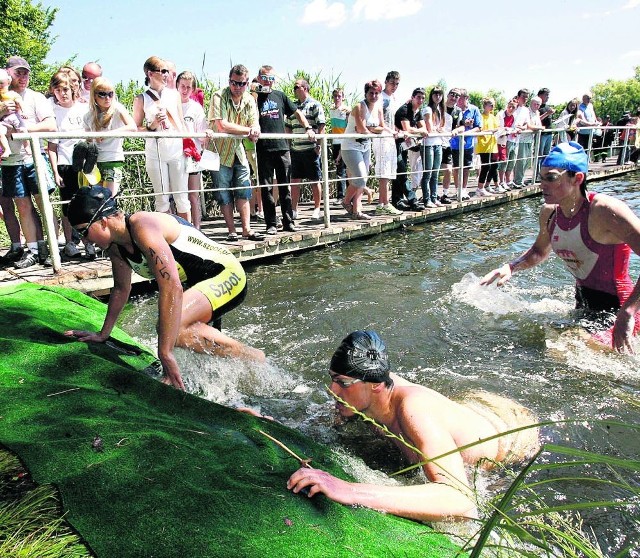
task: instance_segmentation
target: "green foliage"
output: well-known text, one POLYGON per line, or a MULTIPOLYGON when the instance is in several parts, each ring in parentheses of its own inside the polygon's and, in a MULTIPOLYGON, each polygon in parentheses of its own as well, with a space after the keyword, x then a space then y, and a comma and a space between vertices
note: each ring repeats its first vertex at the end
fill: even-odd
POLYGON ((29 0, 0 0, 0 11, 2 22, 2 30, 0 34, 0 60, 3 64, 9 56, 18 55, 26 59, 31 67, 31 74, 30 87, 36 90, 43 91, 47 88, 51 74, 55 68, 44 63, 44 60, 48 54, 55 39, 51 34, 51 30, 58 8, 46 8, 40 3, 34 4, 29 0))
MULTIPOLYGON (((293 76, 289 75, 281 82, 280 89, 290 98, 295 99, 293 91, 293 87, 297 79, 304 79, 308 82, 310 87, 309 92, 311 97, 315 99, 321 103, 324 109, 327 122, 325 133, 331 133, 331 128, 329 116, 329 109, 333 106, 332 93, 334 89, 342 89, 344 93, 344 103, 348 106, 352 107, 363 97, 363 93, 356 91, 346 89, 346 85, 341 80, 341 74, 336 76, 331 75, 327 78, 323 77, 321 72, 311 75, 302 70, 296 70, 293 76)), ((364 83, 359 91, 363 91, 364 83)))
POLYGON ((25 471, 16 457, 4 450, 0 449, 0 556, 28 558, 85 558, 91 555, 60 516, 60 506, 56 490, 50 485, 36 486, 29 481, 25 471))
POLYGON ((594 108, 598 116, 610 115, 614 123, 622 116, 625 111, 630 111, 633 113, 640 108, 640 65, 634 69, 634 77, 626 80, 614 80, 610 79, 603 83, 595 84, 592 89, 594 108))

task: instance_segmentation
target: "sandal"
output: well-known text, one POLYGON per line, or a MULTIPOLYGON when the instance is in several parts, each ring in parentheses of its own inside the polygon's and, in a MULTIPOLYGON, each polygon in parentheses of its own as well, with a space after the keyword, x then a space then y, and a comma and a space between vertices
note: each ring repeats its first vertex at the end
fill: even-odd
POLYGON ((353 206, 351 202, 346 203, 344 200, 340 202, 342 206, 349 216, 350 215, 351 215, 353 211, 353 206))
POLYGON ((238 241, 238 237, 237 233, 233 232, 234 233, 229 233, 225 241, 232 242, 238 241))
POLYGON ((254 232, 250 232, 247 236, 243 236, 244 241, 245 240, 254 241, 260 241, 264 240, 264 236, 260 233, 254 232))
POLYGON ((352 215, 355 220, 361 220, 368 221, 372 219, 372 217, 362 212, 359 212, 352 215))

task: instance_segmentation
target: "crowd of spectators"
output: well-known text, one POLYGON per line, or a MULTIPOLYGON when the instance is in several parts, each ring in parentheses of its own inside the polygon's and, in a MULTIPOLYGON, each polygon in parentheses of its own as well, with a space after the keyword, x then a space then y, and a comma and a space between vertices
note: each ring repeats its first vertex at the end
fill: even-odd
MULTIPOLYGON (((611 121, 597 117, 589 93, 570 101, 562 111, 549 105, 550 90, 542 87, 535 95, 523 88, 496 114, 494 98, 483 98, 481 107, 474 106, 466 89, 415 88, 409 100, 396 98, 401 74, 390 70, 383 84, 376 80, 365 83, 363 99, 351 107, 344 103, 344 91, 335 89, 327 120, 322 103, 312 97, 308 81, 297 78, 293 88, 294 100, 275 88, 276 74, 271 66, 263 65, 252 80, 248 68, 238 64, 230 70, 228 85, 213 94, 207 113, 203 93, 191 71, 178 72, 174 63, 152 55, 143 64, 145 90, 133 99, 132 114, 116 97, 114 87, 96 62, 87 62, 80 71, 65 65, 52 75, 47 93, 29 90, 30 64, 20 56, 11 56, 0 74, 0 138, 2 190, 0 206, 11 244, 1 263, 21 268, 50 263, 37 207, 42 205, 29 142, 13 141, 13 132, 104 132, 104 138, 51 140, 41 147, 52 168, 46 189, 58 189, 61 201, 67 202, 82 185, 100 184, 116 195, 122 186, 124 157, 122 132, 151 132, 225 134, 236 136, 208 140, 154 137, 145 139, 145 168, 153 188, 155 211, 174 212, 200 228, 201 171, 198 164, 203 148, 208 147, 218 155, 221 164, 214 176, 214 195, 222 210, 230 242, 241 240, 236 232, 236 213, 244 240, 261 241, 265 236, 250 225, 263 220, 266 235, 296 231, 301 181, 309 181, 313 205, 311 220, 321 220, 322 160, 316 134, 323 134, 328 122, 333 136, 330 154, 334 166, 336 200, 353 219, 369 220, 373 217, 363 210, 363 195, 372 203, 374 194, 368 187, 372 159, 379 189, 375 215, 397 215, 405 211, 423 211, 475 196, 485 197, 524 187, 528 165, 545 157, 554 142, 573 138, 594 153, 613 144, 615 132, 600 129, 611 121), (261 133, 293 133, 293 139, 261 139, 261 133), (469 189, 471 169, 479 170, 474 192, 469 189), (358 138, 339 138, 343 133, 364 135, 358 138), (275 192, 282 212, 278 219, 275 192)), ((66 259, 95 258, 95 248, 88 242, 81 253, 79 240, 69 224, 63 202, 59 243, 66 259)), ((627 127, 618 138, 630 148, 620 151, 618 164, 638 160, 638 113, 616 123, 627 127)))

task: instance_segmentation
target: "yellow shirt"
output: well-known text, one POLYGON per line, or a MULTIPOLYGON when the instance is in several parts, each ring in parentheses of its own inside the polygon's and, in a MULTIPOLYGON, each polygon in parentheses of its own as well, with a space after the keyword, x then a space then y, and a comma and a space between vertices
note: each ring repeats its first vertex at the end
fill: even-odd
MULTIPOLYGON (((483 136, 478 136, 476 151, 478 153, 497 153, 497 138, 493 135, 485 135, 483 136)), ((483 113, 481 116, 481 130, 494 130, 499 127, 498 118, 494 113, 488 114, 483 113)))

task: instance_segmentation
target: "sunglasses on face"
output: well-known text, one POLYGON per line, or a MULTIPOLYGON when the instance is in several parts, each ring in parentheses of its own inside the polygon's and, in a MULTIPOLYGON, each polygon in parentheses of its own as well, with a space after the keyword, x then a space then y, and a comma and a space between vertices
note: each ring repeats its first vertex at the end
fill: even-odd
POLYGON ((357 383, 362 382, 364 381, 360 379, 357 379, 347 380, 341 379, 333 375, 331 375, 331 382, 334 383, 338 384, 341 388, 348 388, 357 383))
POLYGON ((112 91, 97 91, 96 94, 97 97, 105 99, 106 98, 111 98, 114 96, 114 92, 112 91))
POLYGON ((165 68, 165 69, 156 70, 152 70, 150 71, 156 73, 160 73, 164 75, 165 75, 169 74, 169 70, 165 68))
POLYGON ((250 82, 246 81, 238 81, 230 79, 229 81, 230 85, 232 85, 238 87, 243 87, 245 86, 250 82))
POLYGON ((293 89, 294 89, 295 92, 295 90, 304 89, 304 87, 300 85, 295 85, 293 89))
POLYGON ((259 75, 260 79, 271 82, 274 82, 275 80, 275 76, 267 75, 259 75))
POLYGON ((559 180, 567 171, 565 170, 561 172, 543 175, 540 176, 540 181, 542 182, 553 183, 559 180))
POLYGON ((460 96, 460 94, 456 93, 449 93, 449 96, 455 98, 461 97, 460 96))

